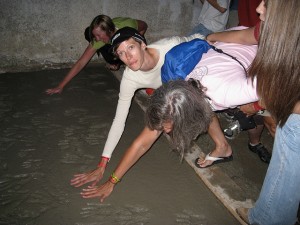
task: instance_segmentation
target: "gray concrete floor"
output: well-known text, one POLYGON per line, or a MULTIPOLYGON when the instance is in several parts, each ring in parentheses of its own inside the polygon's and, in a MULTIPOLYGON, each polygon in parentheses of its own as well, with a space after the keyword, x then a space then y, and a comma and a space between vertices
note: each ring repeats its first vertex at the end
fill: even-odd
MULTIPOLYGON (((91 66, 84 69, 65 89, 63 93, 59 95, 47 96, 43 90, 56 85, 65 75, 68 69, 10 74, 0 74, 0 118, 1 122, 0 137, 0 224, 35 224, 39 225, 56 224, 79 224, 83 225, 98 224, 154 224, 174 225, 197 224, 211 225, 216 224, 231 225, 240 224, 224 204, 199 177, 193 168, 185 161, 180 163, 178 155, 170 150, 167 140, 162 136, 145 156, 129 171, 110 197, 103 204, 96 199, 82 199, 79 194, 82 188, 74 188, 68 183, 74 174, 91 170, 97 165, 100 156, 113 118, 118 97, 119 82, 103 65, 91 66)), ((144 125, 143 112, 137 103, 133 102, 127 122, 126 129, 116 149, 105 174, 105 181, 114 169, 127 147, 142 129, 144 125)), ((251 158, 258 169, 265 169, 265 165, 261 164, 256 157, 244 150, 245 158, 251 158)), ((238 156, 234 162, 222 165, 223 168, 232 168, 240 160, 238 156)), ((203 140, 207 141, 207 137, 203 136, 203 140)))

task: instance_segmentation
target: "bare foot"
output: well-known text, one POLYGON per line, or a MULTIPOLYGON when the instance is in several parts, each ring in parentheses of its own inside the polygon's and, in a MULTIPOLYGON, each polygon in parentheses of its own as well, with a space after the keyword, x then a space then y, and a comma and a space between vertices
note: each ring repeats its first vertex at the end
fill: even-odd
MULTIPOLYGON (((222 146, 216 146, 216 147, 210 154, 211 157, 228 157, 232 155, 232 151, 231 146, 227 143, 226 145, 222 146)), ((201 168, 204 168, 209 166, 214 162, 210 160, 205 160, 205 158, 202 158, 200 157, 197 163, 201 168)))

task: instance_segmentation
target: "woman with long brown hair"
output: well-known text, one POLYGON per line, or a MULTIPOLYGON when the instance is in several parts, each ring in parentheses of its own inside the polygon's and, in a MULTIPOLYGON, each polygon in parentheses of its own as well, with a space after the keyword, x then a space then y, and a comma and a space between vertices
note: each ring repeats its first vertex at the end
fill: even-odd
POLYGON ((260 195, 253 208, 249 209, 241 208, 237 211, 245 221, 250 224, 273 225, 273 224, 288 225, 293 225, 297 220, 297 212, 300 200, 300 194, 299 190, 300 184, 300 82, 300 45, 299 41, 300 37, 300 0, 264 0, 260 6, 262 11, 265 11, 265 17, 262 24, 260 32, 259 45, 257 55, 249 71, 249 75, 253 77, 257 77, 257 90, 262 102, 278 123, 277 127, 272 156, 260 195))

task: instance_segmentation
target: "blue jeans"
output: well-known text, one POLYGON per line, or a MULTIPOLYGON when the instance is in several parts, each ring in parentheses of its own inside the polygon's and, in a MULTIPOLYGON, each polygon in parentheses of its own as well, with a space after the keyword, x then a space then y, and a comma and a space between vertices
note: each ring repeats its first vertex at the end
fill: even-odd
POLYGON ((208 35, 214 32, 208 29, 202 24, 200 22, 200 24, 193 28, 193 29, 189 35, 190 35, 194 34, 199 33, 204 36, 206 37, 208 35))
POLYGON ((297 220, 297 212, 300 200, 300 114, 291 114, 283 127, 277 127, 271 161, 258 199, 253 208, 249 210, 249 220, 250 224, 265 225, 294 225, 297 220))

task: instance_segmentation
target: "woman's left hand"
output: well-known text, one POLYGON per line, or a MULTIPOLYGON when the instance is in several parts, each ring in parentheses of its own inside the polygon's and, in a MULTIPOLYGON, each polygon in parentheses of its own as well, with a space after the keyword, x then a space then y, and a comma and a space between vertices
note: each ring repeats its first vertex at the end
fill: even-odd
POLYGON ((105 167, 97 167, 97 168, 93 170, 86 173, 80 174, 75 174, 70 184, 75 187, 78 187, 90 182, 93 182, 91 186, 93 187, 94 186, 102 179, 105 169, 105 167))

